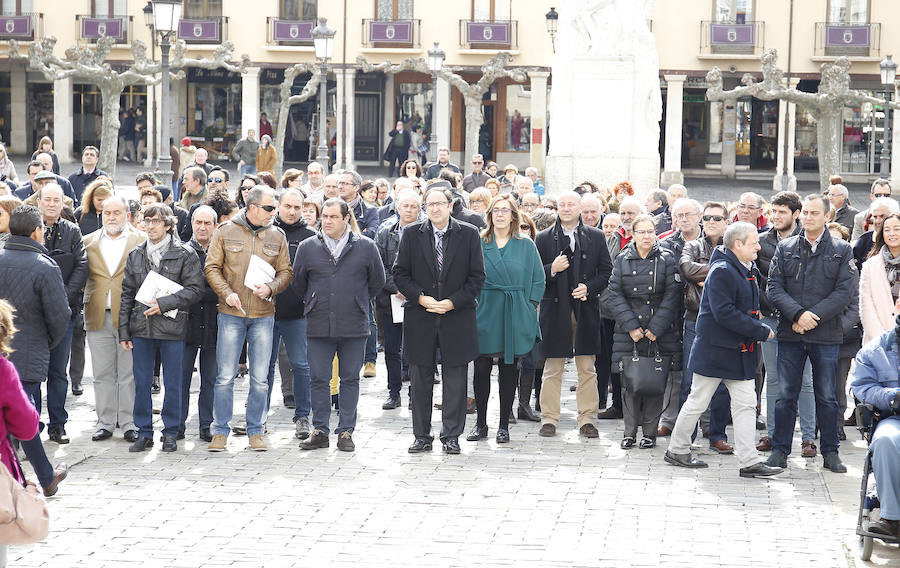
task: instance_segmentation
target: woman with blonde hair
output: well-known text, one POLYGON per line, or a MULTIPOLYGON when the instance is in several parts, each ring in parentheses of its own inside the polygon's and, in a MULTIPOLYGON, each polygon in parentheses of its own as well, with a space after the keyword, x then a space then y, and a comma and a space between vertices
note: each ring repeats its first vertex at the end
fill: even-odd
POLYGON ((75 210, 74 214, 75 218, 81 229, 82 234, 85 236, 97 230, 102 227, 102 206, 104 201, 114 193, 112 184, 106 179, 98 178, 89 184, 86 188, 81 201, 81 205, 75 210))
POLYGON ((3 248, 9 236, 9 223, 11 214, 14 209, 22 204, 22 201, 13 196, 0 196, 0 249, 3 248))
POLYGON ((491 193, 485 187, 480 187, 473 190, 469 195, 469 208, 476 213, 482 216, 484 216, 489 206, 492 199, 491 193))
POLYGON ((18 183, 17 174, 13 162, 9 159, 6 147, 4 144, 0 143, 0 179, 6 180, 7 179, 14 183, 18 183))

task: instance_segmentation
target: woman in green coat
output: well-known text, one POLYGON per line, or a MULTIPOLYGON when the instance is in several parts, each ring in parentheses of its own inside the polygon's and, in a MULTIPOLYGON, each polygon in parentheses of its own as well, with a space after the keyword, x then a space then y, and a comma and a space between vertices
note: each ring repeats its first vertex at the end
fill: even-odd
POLYGON ((534 242, 519 233, 520 215, 514 198, 507 192, 494 197, 486 213, 487 228, 482 232, 482 248, 485 266, 486 280, 478 298, 476 313, 480 355, 474 362, 474 386, 478 421, 466 440, 476 441, 487 437, 486 411, 490 390, 490 378, 494 358, 498 359, 500 400, 500 425, 495 439, 499 443, 509 443, 508 425, 517 384, 519 358, 529 353, 540 336, 536 309, 544 293, 545 281, 544 269, 534 242))

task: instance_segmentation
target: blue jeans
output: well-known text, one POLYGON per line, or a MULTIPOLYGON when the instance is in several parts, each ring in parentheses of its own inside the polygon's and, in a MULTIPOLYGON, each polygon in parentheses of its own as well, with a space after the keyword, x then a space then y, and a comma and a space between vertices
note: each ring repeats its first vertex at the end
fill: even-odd
POLYGON ((50 358, 47 382, 47 406, 49 418, 49 431, 65 427, 68 416, 65 405, 68 388, 67 370, 70 353, 74 327, 74 320, 70 320, 64 337, 55 347, 50 350, 50 358))
POLYGON ((773 449, 781 451, 788 455, 791 451, 794 427, 797 416, 799 395, 802 383, 803 369, 807 359, 811 362, 817 421, 821 436, 820 447, 823 454, 837 452, 839 445, 837 427, 837 403, 835 393, 835 379, 840 345, 825 345, 800 342, 781 341, 778 345, 778 363, 779 391, 775 412, 775 428, 773 440, 773 449))
POLYGON ((871 454, 878 495, 881 506, 880 514, 882 518, 893 520, 900 520, 900 495, 897 490, 900 485, 900 416, 891 416, 880 421, 875 430, 868 450, 871 454))
MULTIPOLYGON (((55 475, 54 470, 46 454, 40 435, 43 425, 40 425, 39 430, 31 440, 21 440, 21 445, 42 487, 46 487, 52 482, 55 475)), ((41 382, 22 382, 23 389, 40 415, 41 410, 41 382)))
POLYGON ((308 337, 308 351, 310 371, 310 385, 313 427, 327 435, 330 431, 331 396, 330 387, 334 358, 337 354, 339 365, 338 372, 340 380, 339 387, 339 421, 334 433, 339 434, 344 431, 352 432, 356 426, 360 370, 362 366, 367 337, 348 337, 342 338, 308 337))
POLYGON ((152 415, 152 399, 151 392, 157 348, 161 355, 164 386, 164 397, 161 415, 163 423, 162 435, 177 436, 181 424, 182 384, 182 364, 185 349, 183 340, 165 340, 134 337, 132 354, 135 385, 135 393, 133 417, 140 436, 152 439, 153 434, 152 415))
POLYGON ((387 381, 389 394, 391 398, 399 397, 402 385, 403 364, 402 351, 402 338, 403 328, 402 324, 397 324, 386 318, 391 317, 390 312, 386 312, 383 323, 384 343, 384 357, 387 370, 387 381))
POLYGON ((242 176, 245 174, 257 174, 256 164, 246 164, 239 167, 239 175, 242 176))
POLYGON ((266 410, 266 398, 268 390, 267 378, 268 366, 271 358, 274 320, 274 315, 260 318, 241 317, 220 313, 217 317, 218 324, 217 347, 217 374, 214 395, 212 434, 228 435, 230 431, 230 422, 233 416, 233 386, 243 345, 246 338, 248 349, 248 366, 250 381, 246 411, 247 435, 251 436, 263 433, 263 415, 266 410))
MULTIPOLYGON (((767 433, 770 439, 774 439, 775 425, 775 410, 779 393, 778 368, 778 341, 773 339, 768 341, 761 342, 762 353, 766 372, 766 413, 767 433)), ((809 360, 804 366, 802 383, 798 401, 799 405, 799 420, 802 440, 815 440, 815 403, 812 380, 812 370, 809 360)), ((778 330, 778 320, 774 317, 766 317, 761 321, 774 330, 778 330)))
MULTIPOLYGON (((711 445, 721 440, 728 441, 725 431, 730 415, 730 396, 724 382, 720 382, 711 400, 709 407, 709 441, 711 445)), ((686 318, 684 322, 683 335, 683 361, 679 407, 683 406, 691 390, 693 373, 688 365, 690 353, 696 336, 696 322, 686 318)), ((695 425, 692 440, 696 437, 696 427, 695 425)))
MULTIPOLYGON (((309 416, 311 410, 310 403, 310 371, 307 356, 306 318, 278 320, 274 321, 272 349, 267 378, 268 383, 267 400, 266 408, 268 413, 270 405, 275 375, 275 367, 278 357, 280 342, 284 341, 291 367, 294 397, 296 406, 294 414, 295 423, 301 417, 305 418, 309 416)), ((288 377, 281 376, 282 381, 287 381, 288 377)))
POLYGON ((369 363, 367 362, 375 363, 377 359, 377 329, 374 314, 374 302, 370 301, 368 314, 369 318, 369 325, 370 331, 366 342, 365 349, 364 362, 369 363))
POLYGON ((193 367, 199 350, 200 356, 200 390, 198 400, 198 409, 199 429, 209 429, 213 419, 213 404, 217 367, 215 346, 208 347, 186 346, 182 366, 182 394, 180 430, 184 432, 189 410, 190 389, 193 373, 193 367))

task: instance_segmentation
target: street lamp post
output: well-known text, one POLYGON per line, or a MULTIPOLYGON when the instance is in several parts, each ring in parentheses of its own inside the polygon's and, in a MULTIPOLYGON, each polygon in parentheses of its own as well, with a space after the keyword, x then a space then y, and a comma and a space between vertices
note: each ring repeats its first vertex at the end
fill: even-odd
POLYGON ((327 132, 327 82, 328 62, 332 55, 335 30, 327 26, 327 18, 321 17, 317 26, 313 29, 311 34, 313 39, 316 57, 321 66, 319 114, 319 130, 316 160, 321 164, 324 170, 328 171, 329 158, 327 132))
POLYGON ((558 27, 558 20, 559 16, 554 7, 551 7, 550 11, 545 15, 547 30, 551 38, 551 42, 554 54, 555 52, 555 43, 558 27))
POLYGON ((152 32, 158 35, 160 43, 161 55, 161 88, 160 117, 160 131, 157 164, 157 175, 163 184, 170 186, 172 182, 171 159, 169 148, 169 90, 170 86, 169 67, 169 53, 172 40, 177 31, 182 14, 183 2, 179 0, 151 0, 151 11, 144 10, 145 16, 152 32))
POLYGON ((428 155, 429 161, 433 163, 437 162, 437 146, 438 144, 436 130, 437 118, 437 87, 438 75, 442 68, 445 57, 445 52, 439 47, 439 43, 435 42, 433 48, 428 50, 428 65, 433 77, 432 106, 431 121, 431 130, 429 140, 429 150, 428 155))
POLYGON ((880 176, 886 178, 890 172, 891 150, 891 136, 892 132, 890 103, 896 77, 897 63, 893 62, 891 55, 887 55, 885 59, 880 63, 881 82, 884 87, 884 94, 885 100, 884 111, 885 115, 884 120, 884 140, 881 155, 881 159, 880 176))

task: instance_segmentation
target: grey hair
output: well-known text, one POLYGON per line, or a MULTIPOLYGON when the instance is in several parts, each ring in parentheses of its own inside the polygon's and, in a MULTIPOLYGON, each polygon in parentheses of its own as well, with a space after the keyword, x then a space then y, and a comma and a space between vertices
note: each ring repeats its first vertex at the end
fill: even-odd
POLYGON ((668 206, 668 197, 665 191, 661 189, 657 189, 650 192, 649 196, 653 201, 657 201, 661 203, 663 207, 668 206))
POLYGON ((763 204, 763 200, 762 196, 754 192, 745 192, 740 195, 739 200, 740 201, 744 199, 744 197, 751 196, 756 200, 756 207, 761 208, 763 204))
POLYGON ((311 168, 318 168, 323 174, 325 171, 323 167, 322 164, 316 161, 313 161, 308 164, 306 169, 307 173, 309 172, 311 168))
POLYGON ((108 203, 115 201, 120 202, 123 206, 127 215, 131 215, 131 212, 128 201, 125 197, 119 194, 112 193, 104 202, 104 206, 108 203))
POLYGON ((539 174, 539 170, 536 167, 530 166, 525 169, 525 173, 526 177, 529 173, 532 173, 539 174))
POLYGON ((211 207, 207 205, 200 205, 192 212, 191 219, 194 220, 199 214, 208 214, 212 216, 214 224, 218 220, 218 216, 215 210, 211 207))
POLYGON ((896 200, 892 198, 886 197, 880 197, 873 200, 868 211, 872 211, 882 206, 888 207, 889 214, 895 214, 900 213, 900 203, 896 200))
POLYGON ((356 172, 352 170, 339 170, 336 172, 339 176, 346 175, 350 175, 352 180, 353 185, 357 187, 361 186, 362 182, 362 177, 356 172))
POLYGON ((644 205, 640 201, 639 199, 633 196, 628 196, 623 198, 619 205, 620 212, 623 207, 627 205, 634 205, 638 207, 638 214, 645 214, 646 212, 644 205))
POLYGON ((702 207, 700 203, 696 200, 691 198, 678 198, 671 207, 671 210, 674 211, 682 206, 689 205, 696 210, 697 214, 698 213, 702 212, 702 207))
POLYGON ((395 199, 395 201, 398 205, 402 202, 408 199, 412 199, 417 205, 421 207, 421 199, 419 195, 412 189, 408 188, 404 188, 397 192, 395 199))
POLYGON ((265 195, 275 197, 275 193, 273 189, 267 185, 260 184, 253 187, 248 193, 245 199, 245 202, 247 206, 260 203, 265 195))
POLYGON ((279 197, 279 202, 283 199, 285 195, 291 194, 295 194, 300 200, 301 204, 306 197, 303 192, 295 188, 284 188, 279 197))
POLYGON ((45 190, 50 189, 56 188, 60 191, 61 197, 65 197, 65 192, 59 184, 55 182, 50 182, 41 187, 41 188, 38 192, 38 198, 40 198, 45 190))
POLYGON ((842 184, 834 184, 829 187, 829 191, 833 189, 837 191, 844 197, 848 197, 849 193, 847 187, 842 184))
POLYGON ((408 189, 412 190, 414 186, 413 181, 406 177, 398 177, 394 182, 393 186, 395 191, 398 191, 402 189, 408 189))
POLYGON ((729 225, 726 230, 723 237, 723 242, 726 248, 733 250, 737 242, 746 242, 750 234, 757 234, 757 227, 747 222, 736 222, 729 225))
POLYGON ((872 182, 870 189, 870 193, 875 193, 876 187, 881 186, 886 186, 892 193, 892 187, 891 183, 888 179, 884 178, 879 178, 872 182))

